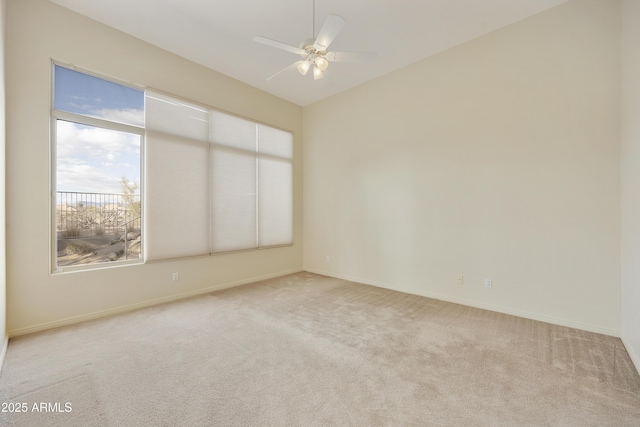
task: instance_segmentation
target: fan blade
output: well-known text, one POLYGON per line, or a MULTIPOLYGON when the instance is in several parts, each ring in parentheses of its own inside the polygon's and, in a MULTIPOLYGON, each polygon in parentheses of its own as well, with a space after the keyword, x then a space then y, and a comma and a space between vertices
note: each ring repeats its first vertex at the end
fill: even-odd
POLYGON ((377 59, 377 54, 373 52, 332 52, 334 51, 326 53, 326 59, 331 62, 339 62, 362 63, 366 63, 375 62, 377 59))
POLYGON ((293 46, 274 40, 263 37, 254 36, 254 41, 263 44, 279 49, 283 50, 302 55, 306 53, 303 49, 293 46))
POLYGON ((316 50, 321 51, 325 51, 329 46, 334 39, 344 26, 346 22, 341 16, 335 15, 329 15, 323 26, 320 31, 313 45, 316 50))
POLYGON ((273 79, 282 73, 285 73, 291 70, 296 70, 297 67, 297 65, 304 61, 298 61, 284 68, 268 78, 267 77, 267 81, 269 81, 273 79))

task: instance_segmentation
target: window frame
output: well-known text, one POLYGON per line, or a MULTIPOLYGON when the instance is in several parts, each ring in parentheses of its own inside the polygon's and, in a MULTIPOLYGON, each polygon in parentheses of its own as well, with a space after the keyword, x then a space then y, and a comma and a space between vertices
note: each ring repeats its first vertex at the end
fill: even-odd
MULTIPOLYGON (((50 143, 49 181, 50 191, 49 204, 50 274, 57 274, 80 271, 85 271, 175 260, 186 257, 173 257, 147 261, 145 252, 146 228, 145 218, 147 214, 145 180, 147 175, 146 166, 147 123, 140 126, 121 123, 75 113, 55 109, 55 66, 61 67, 143 92, 144 102, 144 115, 146 120, 146 99, 148 90, 186 103, 196 105, 211 113, 216 112, 246 120, 259 127, 263 126, 291 134, 290 181, 290 217, 291 243, 286 243, 217 252, 211 251, 211 230, 209 231, 210 241, 208 254, 189 256, 185 258, 213 256, 294 246, 296 241, 295 224, 296 200, 295 188, 296 154, 295 133, 290 130, 194 101, 156 89, 126 82, 52 59, 50 77, 50 143), (65 266, 57 266, 57 160, 57 125, 59 120, 94 127, 133 134, 140 136, 140 188, 141 214, 140 225, 142 234, 140 255, 138 259, 65 266)), ((256 150, 256 166, 258 166, 260 153, 256 150)), ((258 169, 256 169, 256 180, 258 177, 258 169)), ((259 204, 256 200, 256 211, 259 204)), ((258 233, 255 238, 259 239, 258 233)))
POLYGON ((52 60, 51 64, 50 83, 50 140, 49 144, 50 150, 49 180, 50 184, 49 212, 50 242, 50 273, 57 274, 69 272, 93 270, 131 265, 144 264, 144 212, 145 208, 144 195, 145 164, 144 160, 145 142, 145 127, 125 124, 55 109, 54 105, 55 95, 55 70, 56 66, 65 68, 103 80, 142 91, 144 96, 145 88, 101 75, 90 71, 52 60), (141 238, 140 254, 138 259, 104 262, 58 267, 57 262, 57 153, 58 146, 57 135, 57 125, 59 120, 92 127, 138 135, 140 139, 140 174, 139 181, 141 216, 140 220, 141 238))

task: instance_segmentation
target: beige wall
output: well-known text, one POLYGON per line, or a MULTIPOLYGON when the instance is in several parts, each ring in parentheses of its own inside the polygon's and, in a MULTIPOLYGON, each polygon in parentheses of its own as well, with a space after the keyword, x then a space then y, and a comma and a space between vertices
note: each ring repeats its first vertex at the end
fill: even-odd
POLYGON ((636 0, 622 0, 622 148, 621 152, 622 214, 622 315, 621 336, 638 370, 640 371, 640 204, 640 37, 640 3, 636 0))
POLYGON ((620 7, 619 1, 581 0, 567 3, 304 109, 304 266, 306 270, 610 334, 620 334, 620 79, 619 75, 620 7), (493 289, 484 289, 484 278, 493 279, 493 289), (464 275, 464 285, 457 284, 458 275, 464 275))
POLYGON ((4 358, 5 346, 7 343, 6 320, 6 256, 5 207, 5 118, 5 56, 6 34, 6 0, 0 0, 0 369, 4 358))
POLYGON ((302 266, 301 169, 302 108, 195 64, 43 0, 8 0, 7 92, 7 159, 8 329, 11 334, 19 334, 137 306, 224 286, 300 270, 302 266), (49 263, 50 244, 49 183, 49 119, 52 59, 94 71, 107 76, 150 87, 292 131, 295 142, 294 190, 295 204, 294 245, 290 247, 153 264, 110 268, 101 270, 51 275, 49 263), (179 282, 171 282, 171 272, 180 272, 179 282))

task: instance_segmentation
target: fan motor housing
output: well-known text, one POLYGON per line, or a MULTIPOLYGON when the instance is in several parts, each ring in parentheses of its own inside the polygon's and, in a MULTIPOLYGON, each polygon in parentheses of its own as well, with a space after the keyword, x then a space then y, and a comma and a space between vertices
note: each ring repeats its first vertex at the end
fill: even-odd
POLYGON ((312 38, 304 41, 299 47, 305 51, 305 53, 300 55, 304 58, 305 58, 312 54, 315 54, 319 56, 325 56, 327 52, 326 50, 320 51, 316 50, 314 46, 315 41, 316 40, 312 38))

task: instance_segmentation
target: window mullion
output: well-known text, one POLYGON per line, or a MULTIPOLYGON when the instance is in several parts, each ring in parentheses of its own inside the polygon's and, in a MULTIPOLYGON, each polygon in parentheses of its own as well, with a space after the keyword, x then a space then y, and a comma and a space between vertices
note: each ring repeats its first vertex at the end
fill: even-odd
POLYGON ((97 127, 129 133, 140 135, 144 135, 145 129, 138 127, 119 123, 101 119, 91 117, 68 112, 61 111, 53 109, 52 112, 52 116, 56 119, 97 127))

